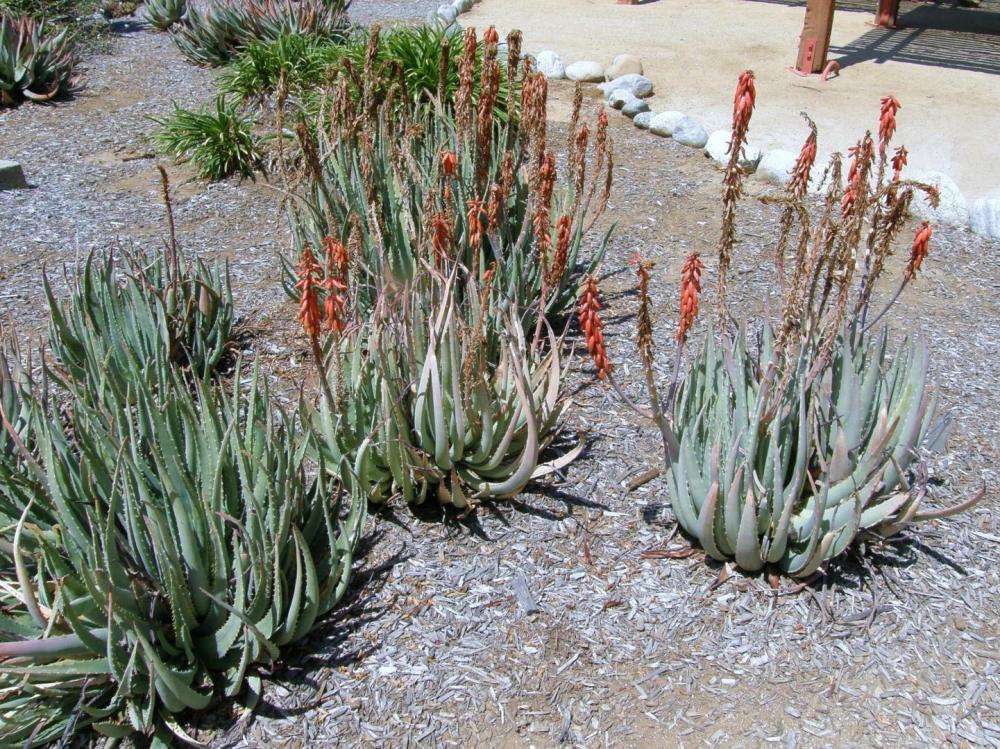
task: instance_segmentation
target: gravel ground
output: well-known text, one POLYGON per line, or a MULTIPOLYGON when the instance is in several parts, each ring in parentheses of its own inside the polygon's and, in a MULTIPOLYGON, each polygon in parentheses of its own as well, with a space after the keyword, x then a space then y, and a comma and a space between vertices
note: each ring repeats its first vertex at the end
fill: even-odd
MULTIPOLYGON (((583 432, 589 448, 559 481, 462 519, 391 508, 374 515, 351 601, 270 675, 263 705, 247 724, 226 710, 195 718, 189 729, 214 746, 709 746, 1000 746, 999 514, 997 510, 1000 404, 997 382, 999 247, 963 231, 938 229, 922 278, 896 313, 895 326, 928 331, 935 380, 956 421, 949 452, 935 463, 936 494, 947 503, 987 485, 987 498, 973 511, 951 522, 930 523, 867 555, 865 564, 851 557, 808 587, 743 575, 706 560, 678 535, 659 480, 628 492, 627 481, 660 462, 655 435, 594 381, 585 362, 571 383, 576 402, 570 426, 583 432)), ((163 227, 154 165, 148 154, 149 116, 169 112, 172 98, 188 106, 212 97, 212 73, 184 64, 165 36, 138 30, 119 39, 114 55, 87 60, 87 89, 71 102, 0 113, 0 152, 22 160, 34 190, 0 193, 0 306, 27 333, 40 333, 44 312, 38 274, 117 238, 158 243, 163 227)), ((603 224, 617 226, 604 270, 609 340, 622 382, 639 382, 632 344, 632 276, 625 259, 637 248, 658 262, 653 287, 662 346, 656 367, 669 374, 677 274, 684 254, 696 247, 710 256, 718 234, 719 173, 698 153, 631 128, 614 115, 617 160, 614 203, 603 224)), ((274 191, 262 184, 227 182, 207 187, 173 166, 181 241, 204 256, 231 260, 240 308, 255 334, 254 348, 287 371, 300 355, 275 271, 275 254, 288 240, 274 191)), ((774 212, 749 199, 742 212, 732 302, 737 309, 756 309, 769 295, 768 253, 776 221, 774 212)), ((414 12, 418 3, 354 2, 355 13, 414 12)), ((569 88, 555 86, 553 96, 565 100, 569 88)))

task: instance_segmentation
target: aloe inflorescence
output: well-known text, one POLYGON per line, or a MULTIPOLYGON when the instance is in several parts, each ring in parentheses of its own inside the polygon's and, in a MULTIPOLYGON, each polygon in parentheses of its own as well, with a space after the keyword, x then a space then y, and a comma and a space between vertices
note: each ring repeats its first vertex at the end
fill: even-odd
MULTIPOLYGON (((752 73, 741 75, 735 99, 730 159, 724 175, 723 226, 718 253, 717 330, 708 330, 701 351, 682 369, 682 352, 698 311, 703 266, 695 253, 688 257, 683 268, 677 355, 673 381, 664 396, 659 392, 649 353, 643 355, 652 406, 635 408, 658 424, 663 438, 667 483, 676 520, 714 559, 731 560, 749 572, 771 565, 792 576, 807 578, 861 537, 886 538, 915 521, 948 516, 972 506, 979 497, 939 511, 922 507, 929 491, 921 449, 929 434, 937 434, 935 412, 937 397, 927 382, 928 351, 922 342, 909 336, 891 351, 888 332, 875 326, 915 276, 928 253, 932 229, 926 221, 918 227, 897 291, 881 309, 873 310, 876 289, 915 192, 924 192, 933 205, 939 197, 932 186, 901 179, 905 148, 888 157, 899 102, 890 96, 883 100, 877 144, 868 134, 853 148, 845 188, 841 188, 841 158, 835 154, 824 180, 830 183, 817 216, 810 211, 805 200, 816 154, 816 130, 813 123, 784 196, 763 199, 782 208, 774 274, 782 293, 782 311, 777 321, 762 320, 756 343, 748 340, 745 323, 734 324, 725 293, 731 255, 737 245, 736 212, 744 177, 738 166, 756 96, 752 73)), ((649 322, 648 266, 640 264, 640 349, 650 344, 649 322)), ((599 357, 598 373, 609 374, 608 363, 599 357)))
POLYGON ((353 301, 363 313, 372 308, 384 283, 401 283, 415 277, 425 263, 439 268, 443 259, 460 263, 481 281, 494 262, 493 292, 510 299, 530 336, 541 334, 539 310, 555 319, 572 309, 581 273, 597 268, 607 238, 582 266, 584 238, 606 207, 612 160, 606 117, 600 113, 594 131, 594 149, 587 149, 591 131, 580 115, 580 95, 571 124, 571 156, 564 175, 558 175, 546 134, 547 83, 542 75, 522 70, 518 57, 507 63, 508 74, 521 85, 517 118, 501 119, 496 111, 503 96, 495 30, 480 45, 473 30, 468 30, 460 64, 460 83, 451 105, 416 106, 400 128, 398 106, 410 107, 412 100, 402 81, 379 100, 378 40, 371 41, 368 68, 357 78, 365 85, 358 103, 345 76, 335 82, 315 137, 303 126, 298 129, 309 183, 292 208, 293 227, 299 249, 319 246, 329 236, 351 249, 351 265, 358 273, 353 301), (482 84, 476 96, 474 69, 482 67, 482 84))

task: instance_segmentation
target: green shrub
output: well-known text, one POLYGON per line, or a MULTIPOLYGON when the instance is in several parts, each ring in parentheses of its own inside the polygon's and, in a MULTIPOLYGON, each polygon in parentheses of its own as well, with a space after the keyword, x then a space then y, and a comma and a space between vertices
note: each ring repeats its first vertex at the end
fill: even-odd
POLYGON ((251 42, 233 61, 220 82, 222 91, 239 97, 242 102, 259 101, 276 92, 283 71, 289 92, 295 95, 308 96, 320 88, 327 78, 327 71, 338 63, 343 53, 341 45, 323 41, 314 36, 297 34, 290 35, 284 34, 275 39, 251 42))
POLYGON ((189 158, 197 168, 201 177, 210 180, 220 180, 237 173, 245 178, 253 178, 254 170, 261 167, 261 155, 253 137, 251 120, 241 115, 236 106, 228 102, 223 94, 216 98, 214 106, 198 111, 187 110, 175 105, 175 110, 170 116, 153 120, 160 125, 160 129, 153 137, 154 141, 161 149, 179 159, 189 158))

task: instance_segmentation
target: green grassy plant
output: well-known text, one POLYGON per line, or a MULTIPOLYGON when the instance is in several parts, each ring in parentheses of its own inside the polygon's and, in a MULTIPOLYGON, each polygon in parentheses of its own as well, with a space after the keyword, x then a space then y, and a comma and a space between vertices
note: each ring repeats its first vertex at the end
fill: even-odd
POLYGON ((245 178, 252 178, 255 170, 261 166, 261 156, 252 132, 252 121, 241 115, 236 106, 220 94, 213 105, 199 111, 191 111, 176 105, 173 113, 165 118, 154 118, 161 128, 153 137, 154 141, 161 149, 179 159, 190 159, 197 167, 200 177, 211 180, 221 180, 236 173, 245 178))

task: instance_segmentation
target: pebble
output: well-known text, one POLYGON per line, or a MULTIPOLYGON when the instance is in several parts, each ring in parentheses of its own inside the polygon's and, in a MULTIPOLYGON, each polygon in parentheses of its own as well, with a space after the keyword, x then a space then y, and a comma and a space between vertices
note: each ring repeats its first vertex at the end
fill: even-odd
MULTIPOLYGON (((730 159, 729 148, 731 137, 731 130, 723 129, 712 132, 709 136, 704 148, 705 153, 719 165, 726 166, 730 159)), ((762 156, 760 149, 750 144, 745 144, 739 163, 740 167, 744 172, 749 174, 755 172, 762 156)))
POLYGON ((994 239, 1000 239, 1000 197, 992 197, 975 200, 970 213, 970 225, 973 232, 994 239))
POLYGON ((649 125, 649 130, 653 133, 660 136, 667 137, 672 136, 675 128, 686 117, 682 112, 676 111, 665 111, 652 118, 649 125))
POLYGON ((685 115, 674 127, 672 136, 675 141, 693 148, 703 148, 708 141, 708 135, 704 127, 696 120, 685 115))
POLYGON ((566 77, 573 81, 586 82, 598 82, 604 80, 604 67, 599 63, 591 61, 578 61, 570 65, 565 68, 566 77))
POLYGON ((17 162, 5 160, 0 160, 0 190, 21 189, 28 187, 21 165, 17 162))
POLYGON ((613 92, 624 89, 633 95, 640 98, 644 98, 652 95, 654 88, 653 82, 649 79, 639 74, 627 74, 616 78, 599 86, 603 94, 608 98, 613 92))
POLYGON ((925 194, 921 191, 916 191, 912 205, 913 213, 919 217, 934 222, 955 226, 968 226, 970 221, 970 212, 965 198, 954 181, 948 176, 939 172, 928 172, 912 176, 914 179, 934 185, 940 190, 940 203, 936 209, 931 206, 925 194))
POLYGON ((657 113, 650 111, 645 111, 636 114, 633 120, 634 125, 639 129, 648 130, 652 119, 654 118, 657 113))
POLYGON ((757 176, 769 183, 779 186, 786 186, 791 180, 797 160, 797 154, 787 151, 777 149, 765 153, 759 162, 756 172, 757 176))
POLYGON ((566 78, 566 68, 561 58, 556 52, 549 50, 545 50, 537 54, 535 58, 535 66, 537 71, 542 73, 546 78, 553 79, 562 79, 566 78))
POLYGON ((605 72, 606 80, 610 81, 621 76, 628 74, 643 74, 644 70, 641 60, 636 56, 629 54, 619 54, 613 60, 605 72))

